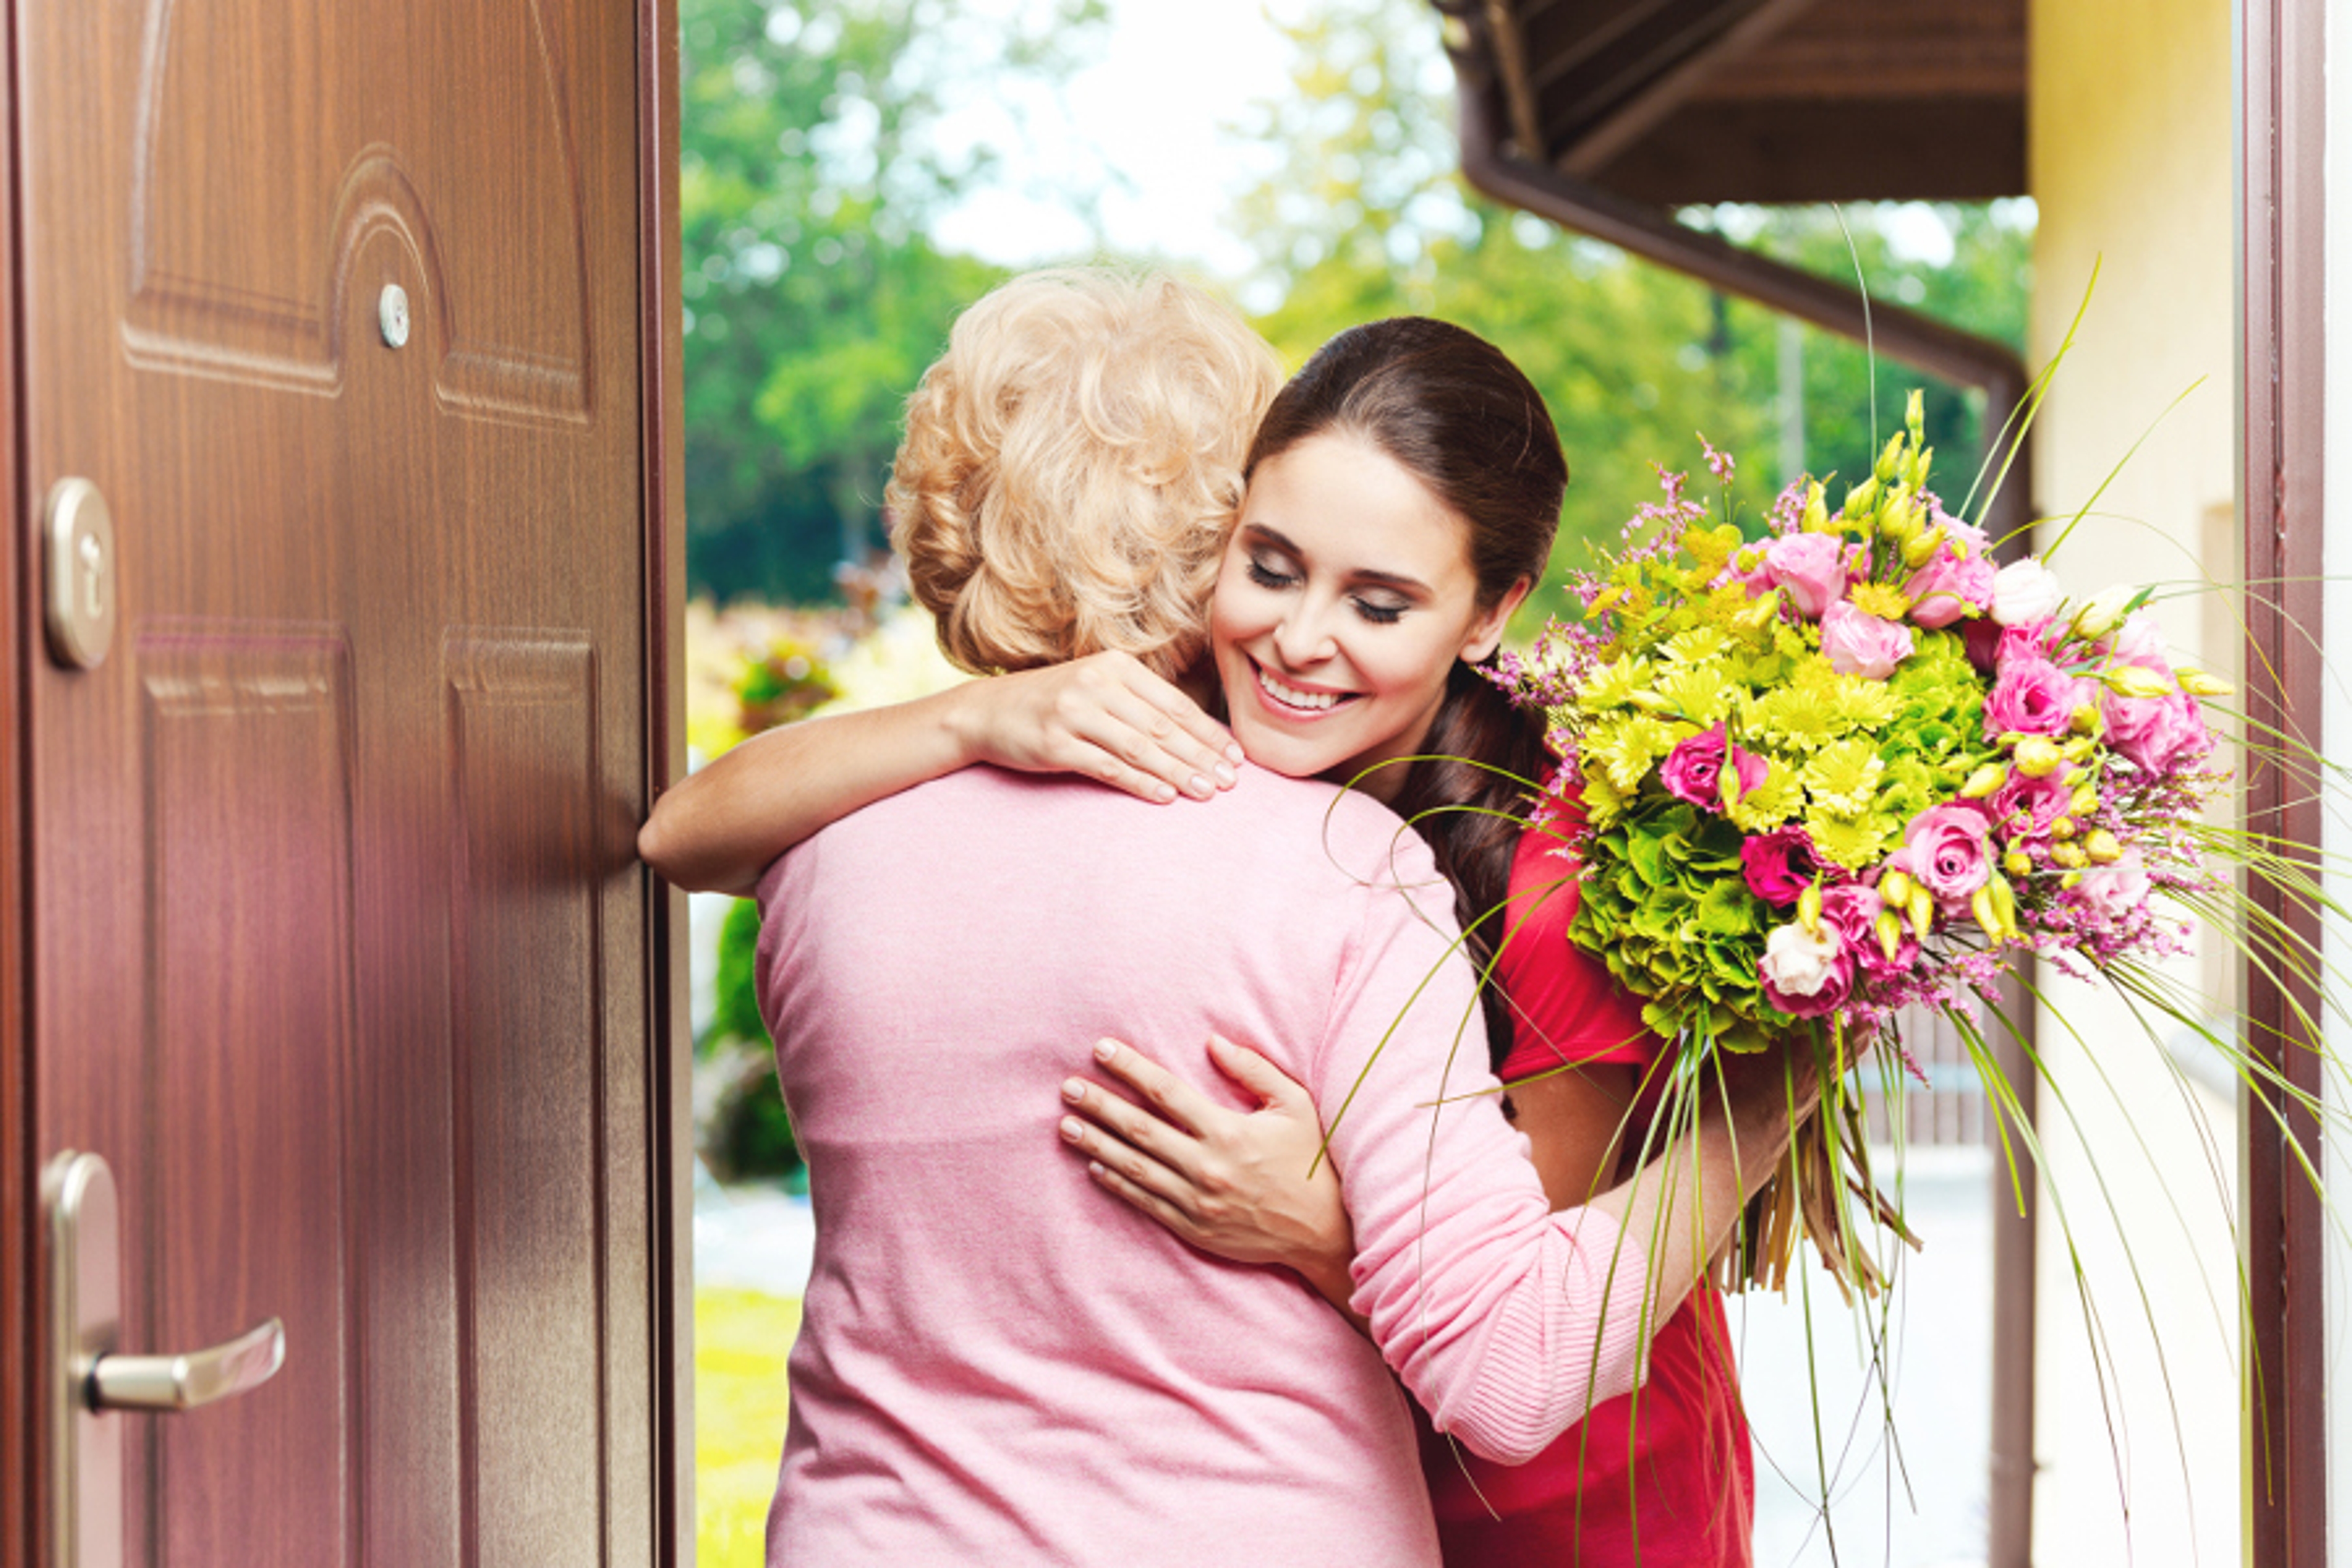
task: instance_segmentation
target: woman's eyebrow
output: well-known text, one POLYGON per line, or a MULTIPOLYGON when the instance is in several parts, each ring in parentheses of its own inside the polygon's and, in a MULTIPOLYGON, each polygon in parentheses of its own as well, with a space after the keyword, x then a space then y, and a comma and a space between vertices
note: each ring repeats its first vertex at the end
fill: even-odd
MULTIPOLYGON (((1348 580, 1352 583, 1374 584, 1424 597, 1433 597, 1433 591, 1426 584, 1407 574, 1382 571, 1372 568, 1354 568, 1348 574, 1348 580)), ((1277 530, 1262 522, 1253 522, 1244 526, 1244 535, 1301 560, 1307 555, 1297 544, 1277 530)))
POLYGON ((1384 572, 1369 568, 1360 568, 1349 574, 1350 582, 1385 586, 1400 592, 1424 597, 1433 596, 1433 590, 1419 580, 1406 574, 1384 572))

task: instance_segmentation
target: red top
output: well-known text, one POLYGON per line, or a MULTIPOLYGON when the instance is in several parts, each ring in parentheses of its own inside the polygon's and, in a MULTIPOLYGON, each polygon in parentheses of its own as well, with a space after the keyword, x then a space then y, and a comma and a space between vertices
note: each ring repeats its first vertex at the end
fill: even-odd
MULTIPOLYGON (((1651 1344, 1648 1382, 1638 1392, 1602 1404, 1528 1465, 1508 1468, 1483 1460, 1420 1424, 1423 1458, 1447 1568, 1607 1568, 1640 1564, 1752 1565, 1753 1463, 1721 1298, 1702 1285, 1658 1331, 1651 1344)), ((1642 1024, 1638 1004, 1614 984, 1603 965, 1569 942, 1566 934, 1578 903, 1577 867, 1548 835, 1532 831, 1522 836, 1511 879, 1508 937, 1495 973, 1516 1015, 1513 1048, 1499 1075, 1507 1084, 1568 1062, 1650 1064, 1662 1045, 1642 1024)))

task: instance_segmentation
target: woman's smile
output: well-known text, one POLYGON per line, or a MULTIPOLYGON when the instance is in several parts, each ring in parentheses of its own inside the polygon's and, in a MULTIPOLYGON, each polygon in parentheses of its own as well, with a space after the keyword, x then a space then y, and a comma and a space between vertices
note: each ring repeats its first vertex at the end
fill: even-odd
POLYGON ((1296 721, 1310 721, 1329 715, 1342 706, 1360 698, 1360 693, 1329 689, 1286 679, 1255 660, 1251 662, 1264 705, 1279 719, 1296 721))

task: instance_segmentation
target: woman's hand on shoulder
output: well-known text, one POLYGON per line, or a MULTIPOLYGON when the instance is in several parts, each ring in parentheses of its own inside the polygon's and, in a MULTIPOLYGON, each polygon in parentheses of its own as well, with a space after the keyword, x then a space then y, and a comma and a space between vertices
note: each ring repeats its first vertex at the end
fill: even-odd
POLYGON ((1200 1248, 1235 1262, 1287 1264, 1343 1311, 1351 1287, 1352 1230, 1316 1109, 1306 1089, 1255 1051, 1212 1036, 1209 1054, 1221 1071, 1261 1102, 1254 1112, 1229 1109, 1131 1047, 1108 1040, 1097 1046, 1097 1062, 1137 1092, 1140 1106, 1089 1080, 1070 1079, 1062 1091, 1070 1110, 1060 1122, 1065 1142, 1089 1159, 1089 1173, 1097 1184, 1200 1248))
POLYGON ((1181 795, 1203 800, 1234 783, 1242 753, 1229 732, 1179 689, 1126 653, 1104 652, 1063 664, 972 681, 961 689, 953 722, 969 759, 1023 772, 1079 773, 1149 801, 1168 802, 1181 795))

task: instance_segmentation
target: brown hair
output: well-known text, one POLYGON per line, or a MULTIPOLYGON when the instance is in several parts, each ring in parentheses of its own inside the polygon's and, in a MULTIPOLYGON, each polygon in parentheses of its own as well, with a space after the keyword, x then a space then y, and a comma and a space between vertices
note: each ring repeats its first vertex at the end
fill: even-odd
MULTIPOLYGON (((1244 472, 1316 435, 1337 432, 1367 441, 1411 472, 1465 524, 1480 608, 1492 608, 1520 581, 1538 582, 1549 563, 1568 474, 1556 431, 1540 394, 1499 350, 1465 329, 1426 318, 1396 318, 1349 329, 1329 341, 1276 396, 1252 444, 1244 472)), ((1525 793, 1542 782, 1553 764, 1541 715, 1515 707, 1478 668, 1457 660, 1428 733, 1391 804, 1431 846, 1440 870, 1452 881, 1468 952, 1483 974, 1507 927, 1527 913, 1506 910, 1525 793)), ((1499 1067, 1514 1037, 1509 1009, 1498 985, 1482 992, 1491 1058, 1499 1067)))

